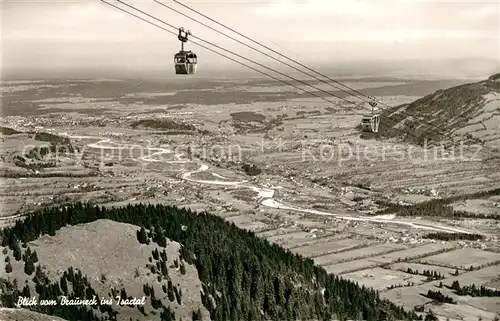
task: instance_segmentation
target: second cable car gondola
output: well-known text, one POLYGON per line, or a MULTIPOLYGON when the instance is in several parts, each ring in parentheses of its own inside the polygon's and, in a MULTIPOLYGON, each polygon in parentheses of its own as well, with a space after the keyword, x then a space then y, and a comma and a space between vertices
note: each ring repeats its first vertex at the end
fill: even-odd
POLYGON ((197 56, 194 52, 190 51, 184 51, 184 45, 188 40, 188 35, 191 34, 189 30, 185 31, 184 28, 179 28, 178 38, 181 42, 181 51, 174 55, 174 59, 175 73, 178 74, 188 75, 196 73, 197 61, 197 56))
POLYGON ((374 98, 371 98, 371 100, 369 103, 370 106, 372 111, 371 114, 364 115, 361 121, 361 126, 363 131, 377 133, 379 128, 380 120, 379 114, 375 113, 375 108, 377 105, 377 103, 374 98))

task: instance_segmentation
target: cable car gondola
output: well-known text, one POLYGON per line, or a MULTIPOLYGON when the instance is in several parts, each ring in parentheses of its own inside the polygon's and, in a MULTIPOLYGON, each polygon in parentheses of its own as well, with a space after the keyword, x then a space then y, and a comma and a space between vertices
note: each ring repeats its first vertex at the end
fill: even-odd
POLYGON ((174 55, 175 73, 178 74, 185 74, 183 75, 192 74, 196 73, 197 60, 197 56, 194 52, 190 51, 184 51, 184 45, 188 40, 188 35, 191 34, 189 30, 185 31, 184 28, 179 28, 178 38, 181 42, 181 51, 174 55))
POLYGON ((377 103, 373 97, 372 99, 369 103, 372 109, 372 113, 368 115, 364 115, 362 118, 361 123, 362 130, 366 132, 372 132, 377 133, 379 128, 380 120, 380 119, 379 115, 374 112, 374 109, 377 105, 377 103))

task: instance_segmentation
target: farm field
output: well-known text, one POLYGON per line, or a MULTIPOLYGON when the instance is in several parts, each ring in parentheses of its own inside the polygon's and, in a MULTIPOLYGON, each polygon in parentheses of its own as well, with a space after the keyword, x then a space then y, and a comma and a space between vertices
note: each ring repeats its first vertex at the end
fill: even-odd
POLYGON ((396 286, 411 284, 421 284, 425 281, 425 277, 421 276, 408 274, 400 271, 393 270, 391 271, 386 268, 376 268, 370 269, 344 274, 343 273, 343 277, 380 291, 385 290, 391 287, 396 286))
MULTIPOLYGON (((422 272, 425 270, 435 271, 442 274, 443 275, 447 276, 452 274, 456 272, 457 268, 451 268, 440 266, 427 264, 423 264, 411 262, 406 262, 402 263, 396 263, 391 265, 390 268, 394 270, 407 271, 409 267, 412 270, 422 272)), ((463 272, 465 270, 459 270, 459 272, 463 272)))
POLYGON ((475 284, 477 287, 483 285, 491 287, 491 281, 497 279, 499 274, 499 265, 494 265, 477 270, 461 272, 458 276, 448 276, 442 280, 429 282, 418 285, 391 289, 387 291, 383 292, 382 296, 396 302, 400 302, 401 305, 410 308, 421 305, 429 306, 436 314, 441 316, 459 319, 462 317, 466 320, 477 320, 480 316, 484 319, 493 319, 496 314, 500 313, 500 302, 498 298, 494 297, 481 297, 475 298, 468 296, 458 296, 452 291, 444 287, 438 289, 436 286, 441 282, 445 285, 451 286, 454 281, 458 281, 462 286, 475 284), (458 304, 451 304, 433 305, 431 300, 422 295, 430 290, 435 291, 438 290, 456 300, 458 304))
POLYGON ((425 261, 426 263, 453 268, 466 269, 471 267, 475 268, 494 263, 500 263, 500 253, 497 253, 470 248, 465 248, 454 251, 443 253, 428 257, 424 259, 420 259, 420 261, 425 261))
POLYGON ((354 238, 327 238, 327 240, 322 242, 317 242, 313 244, 309 245, 299 246, 292 249, 292 251, 311 258, 320 257, 328 253, 335 252, 347 251, 352 248, 357 247, 363 247, 369 244, 367 240, 360 239, 354 238))
POLYGON ((407 247, 401 244, 387 243, 383 243, 369 246, 364 248, 356 249, 351 250, 340 253, 329 254, 324 256, 315 257, 314 259, 316 264, 323 265, 331 265, 348 261, 352 261, 363 258, 376 256, 383 253, 388 253, 406 248, 407 247))

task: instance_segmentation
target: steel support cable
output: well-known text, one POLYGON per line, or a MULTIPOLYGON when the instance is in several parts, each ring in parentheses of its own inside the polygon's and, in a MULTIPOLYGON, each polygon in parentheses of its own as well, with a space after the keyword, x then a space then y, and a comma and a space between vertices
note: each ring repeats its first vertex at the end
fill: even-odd
MULTIPOLYGON (((190 41, 193 43, 203 48, 241 65, 273 79, 288 85, 304 92, 311 95, 329 102, 342 108, 345 109, 345 107, 340 105, 336 102, 328 100, 322 96, 318 95, 313 92, 308 91, 282 79, 276 77, 256 68, 237 60, 204 45, 194 41, 190 41)), ((169 30, 142 17, 110 3, 104 0, 99 0, 108 5, 126 13, 137 18, 158 28, 177 36, 177 33, 169 30)), ((146 13, 141 10, 127 4, 119 0, 116 1, 122 3, 135 10, 153 18, 169 26, 178 30, 178 28, 146 13)), ((412 137, 416 138, 418 137, 409 132, 399 128, 395 128, 395 130, 405 133, 412 137)), ((361 114, 356 112, 356 114, 363 115, 361 114)), ((220 46, 214 45, 218 48, 220 46)), ((390 118, 384 117, 390 120, 390 118)), ((222 48, 223 50, 228 51, 226 50, 222 48)))
MULTIPOLYGON (((366 98, 365 102, 375 101, 388 108, 392 108, 394 107, 382 102, 376 101, 375 99, 332 78, 299 62, 298 61, 283 54, 243 34, 232 28, 227 26, 220 22, 177 0, 172 0, 172 1, 193 12, 242 37, 262 47, 267 49, 276 54, 322 77, 366 98)), ((464 136, 451 133, 444 133, 441 128, 428 122, 424 122, 420 121, 420 123, 426 126, 433 132, 444 137, 447 137, 452 143, 456 143, 454 138, 459 138, 464 136)), ((203 25, 205 24, 194 19, 185 14, 181 13, 174 9, 156 0, 154 1, 189 18, 190 19, 203 25)), ((358 96, 356 96, 351 93, 334 86, 330 83, 322 80, 323 83, 327 83, 331 86, 358 98, 363 99, 358 96)), ((413 116, 412 115, 403 111, 397 112, 397 113, 407 117, 413 116)), ((488 149, 494 153, 495 153, 495 158, 499 157, 497 148, 496 150, 488 149)), ((215 30, 216 31, 234 40, 234 38, 219 31, 215 30)), ((383 118, 389 119, 391 118, 380 115, 383 118)), ((277 59, 274 59, 281 62, 289 66, 289 65, 277 59)), ((303 74, 310 75, 301 70, 303 74)), ((423 134, 428 133, 424 130, 423 134)), ((215 28, 208 27, 213 30, 215 28)), ((250 47, 255 50, 257 49, 250 47)), ((319 78, 313 77, 315 79, 319 78)), ((386 110, 386 108, 381 110, 386 110)))
POLYGON ((223 27, 248 40, 271 51, 272 52, 288 60, 293 62, 298 65, 325 78, 358 94, 366 98, 372 99, 372 98, 335 80, 314 70, 311 68, 293 59, 288 57, 273 49, 265 45, 246 36, 232 28, 227 26, 208 16, 184 4, 177 0, 171 0, 174 2, 195 13, 223 27))
MULTIPOLYGON (((340 88, 327 81, 312 74, 304 71, 300 69, 261 50, 251 46, 219 30, 212 27, 207 24, 180 11, 158 0, 153 0, 162 6, 187 18, 201 25, 226 37, 255 51, 283 64, 312 78, 330 86, 347 94, 356 98, 360 99, 364 102, 370 102, 374 100, 370 97, 361 93, 361 97, 350 92, 345 89, 340 88)), ((213 21, 214 20, 183 4, 175 0, 175 2, 213 21)), ((274 52, 278 52, 245 36, 244 37, 274 52)), ((343 86, 356 93, 356 91, 347 86, 335 80, 335 82, 343 86)), ((441 132, 434 132, 440 135, 445 135, 441 132)), ((281 54, 280 55, 290 60, 291 59, 281 54)), ((319 72, 309 69, 318 74, 321 75, 319 72)), ((385 104, 385 106, 392 108, 392 106, 385 104)), ((296 64, 303 65, 293 60, 296 64)), ((406 115, 402 111, 401 114, 406 115)), ((406 116, 410 116, 408 113, 406 116)), ((430 123, 428 126, 432 126, 430 123)), ((334 96, 338 98, 338 96, 334 96)), ((239 34, 238 32, 235 33, 239 34)))
MULTIPOLYGON (((357 104, 342 97, 337 96, 329 92, 303 81, 290 76, 253 60, 245 57, 225 48, 196 36, 191 35, 191 37, 213 46, 219 49, 269 70, 303 84, 318 90, 331 96, 335 97, 358 107, 362 104, 357 104)), ((275 77, 270 77, 272 78, 319 98, 339 107, 349 112, 353 112, 353 110, 343 106, 334 101, 328 99, 324 97, 311 92, 275 77)), ((121 0, 115 0, 118 2, 130 8, 166 25, 174 29, 178 30, 178 28, 150 14, 127 3, 121 0)), ((417 136, 409 132, 399 128, 395 128, 396 130, 407 134, 415 138, 419 138, 417 136)), ((380 117, 391 121, 397 124, 398 122, 390 118, 380 114, 380 117)), ((263 74, 269 77, 270 75, 252 67, 251 69, 263 74)), ((209 49, 211 51, 223 56, 223 57, 228 58, 219 52, 209 49)), ((249 66, 238 61, 236 62, 248 68, 249 66)), ((198 42, 190 41, 204 48, 207 48, 197 43, 198 42)), ((356 113, 362 116, 364 115, 360 113, 356 113)), ((236 61, 235 59, 231 59, 229 60, 236 61)))
MULTIPOLYGON (((283 64, 312 78, 330 86, 347 94, 356 98, 360 99, 364 102, 370 102, 374 100, 371 97, 361 94, 361 98, 359 95, 353 95, 353 93, 334 85, 330 82, 324 80, 310 73, 304 71, 296 67, 291 64, 277 58, 261 50, 251 46, 219 30, 212 27, 207 24, 180 11, 158 0, 153 0, 157 3, 168 9, 181 15, 201 25, 226 37, 255 51, 283 64)), ((341 85, 353 91, 355 91, 347 86, 337 82, 341 85)), ((190 9, 191 8, 177 1, 176 2, 190 9)), ((268 49, 268 47, 261 44, 260 45, 268 49)), ((318 72, 311 69, 314 72, 319 74, 318 72)), ((290 60, 291 59, 283 55, 286 58, 290 60)), ((251 40, 255 43, 257 41, 251 40)), ((269 48, 271 50, 274 52, 277 52, 275 51, 269 48)), ((195 11, 199 14, 202 15, 202 14, 195 11)), ((245 36, 245 38, 251 39, 249 38, 245 36)), ((441 135, 443 133, 437 133, 441 135)), ((385 106, 392 107, 387 105, 385 106)))
POLYGON ((329 82, 314 75, 304 71, 296 67, 291 64, 277 58, 261 50, 251 46, 242 41, 235 38, 217 29, 212 27, 207 24, 180 11, 158 0, 153 1, 157 3, 164 7, 185 17, 203 26, 224 36, 255 51, 283 64, 312 78, 330 86, 336 89, 348 94, 353 97, 361 99, 365 102, 369 102, 372 100, 364 100, 365 96, 359 97, 346 90, 333 85, 329 82))
MULTIPOLYGON (((233 51, 224 48, 214 43, 193 35, 190 35, 190 37, 196 39, 212 46, 218 49, 229 53, 239 58, 252 63, 283 76, 288 78, 294 81, 310 87, 315 89, 326 94, 342 100, 353 105, 357 105, 356 103, 342 97, 338 96, 306 82, 295 78, 251 59, 245 57, 233 51)), ((118 2, 149 17, 170 27, 178 30, 178 28, 142 10, 127 3, 122 0, 115 0, 118 2)), ((327 101, 334 104, 336 103, 328 99, 327 101)))
MULTIPOLYGON (((334 85, 330 82, 324 80, 312 74, 300 69, 285 61, 279 59, 261 50, 251 46, 242 41, 235 38, 219 30, 212 27, 207 24, 180 11, 158 0, 153 0, 162 6, 195 22, 230 39, 268 57, 285 65, 316 80, 328 85, 349 95, 362 100, 364 102, 369 102, 374 101, 369 96, 363 95, 361 97, 358 95, 353 95, 353 93, 334 85), (369 97, 366 99, 364 98, 369 97)), ((351 88, 338 82, 341 85, 350 89, 351 88)), ((331 94, 338 98, 340 97, 331 94)), ((443 133, 437 133, 441 135, 443 133)), ((387 105, 385 106, 392 107, 387 105)))
MULTIPOLYGON (((374 100, 373 98, 367 95, 317 71, 261 43, 233 29, 187 5, 184 4, 177 0, 173 0, 174 2, 195 13, 207 19, 260 46, 300 66, 329 80, 330 82, 324 80, 320 78, 305 72, 289 64, 269 55, 234 38, 187 15, 157 0, 153 0, 156 2, 208 28, 226 36, 227 37, 257 51, 307 75, 323 82, 350 95, 363 100, 366 102, 375 101, 388 108, 392 108, 394 107, 385 103, 374 100), (330 81, 348 89, 342 89, 332 85, 330 81), (357 96, 352 94, 351 91, 358 94, 357 96)), ((453 140, 453 135, 444 133, 441 128, 427 122, 421 122, 434 132, 453 140)), ((398 113, 408 117, 412 115, 402 111, 398 113)), ((459 137, 456 134, 455 137, 459 137)))
MULTIPOLYGON (((208 47, 195 41, 189 40, 194 44, 198 45, 200 47, 210 51, 239 64, 275 80, 283 83, 304 92, 338 106, 348 111, 350 111, 345 107, 338 104, 337 102, 329 100, 320 95, 314 93, 303 89, 298 86, 284 80, 276 77, 256 68, 230 57, 222 53, 208 47)), ((167 29, 157 24, 135 14, 111 3, 105 0, 99 0, 106 4, 122 11, 141 20, 150 24, 158 28, 177 36, 177 33, 167 29)), ((164 23, 177 29, 177 28, 165 22, 164 23)), ((133 6, 129 6, 131 7, 135 9, 133 6)), ((116 1, 121 2, 120 0, 116 1)), ((141 11, 137 9, 136 10, 141 11)))
MULTIPOLYGON (((204 45, 194 41, 191 41, 192 43, 232 61, 266 76, 270 78, 295 88, 301 91, 321 99, 338 106, 347 111, 352 112, 352 111, 334 101, 332 101, 314 93, 299 87, 293 84, 282 79, 276 77, 256 68, 237 60, 204 45)), ((170 33, 177 36, 177 33, 169 30, 157 24, 126 10, 108 2, 104 0, 99 0, 102 2, 141 20, 154 26, 170 33)), ((405 133, 411 136, 416 138, 416 136, 409 132, 398 128, 397 130, 405 133)), ((142 13, 143 11, 125 3, 123 3, 127 6, 142 13)), ((173 28, 178 29, 178 28, 165 22, 162 22, 173 28)), ((360 115, 364 115, 357 112, 353 113, 360 115)), ((145 13, 145 15, 150 16, 149 14, 145 13)), ((116 1, 121 2, 120 0, 116 1)))

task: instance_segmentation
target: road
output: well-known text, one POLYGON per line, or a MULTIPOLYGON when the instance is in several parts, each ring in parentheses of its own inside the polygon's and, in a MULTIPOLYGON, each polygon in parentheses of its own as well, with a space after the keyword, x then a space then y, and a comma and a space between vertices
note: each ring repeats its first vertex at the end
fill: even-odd
MULTIPOLYGON (((163 160, 155 158, 161 155, 172 154, 171 150, 159 147, 145 147, 149 152, 153 151, 148 156, 144 156, 140 159, 145 162, 163 162, 171 164, 176 164, 195 163, 201 166, 197 170, 189 171, 183 169, 179 175, 181 179, 191 182, 201 184, 227 186, 238 188, 250 189, 258 194, 256 198, 257 202, 263 206, 276 209, 280 209, 316 215, 336 217, 344 220, 391 224, 406 226, 412 228, 443 232, 456 233, 472 233, 469 231, 449 226, 439 225, 432 223, 426 224, 413 221, 406 219, 399 219, 394 215, 369 217, 365 216, 338 214, 320 211, 312 209, 307 209, 289 205, 285 205, 274 199, 275 189, 271 188, 249 185, 247 180, 239 181, 228 181, 218 174, 211 172, 209 165, 205 164, 198 160, 193 160, 182 158, 184 154, 174 154, 174 160, 163 160), (193 174, 206 171, 211 173, 215 176, 221 178, 220 180, 204 180, 192 178, 193 174)), ((112 146, 112 139, 93 136, 84 136, 70 135, 66 132, 58 134, 73 139, 88 139, 98 141, 85 146, 89 148, 99 148, 109 150, 127 148, 123 146, 112 146)), ((0 218, 4 220, 20 217, 18 213, 17 215, 0 218)))

